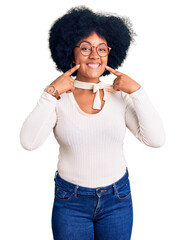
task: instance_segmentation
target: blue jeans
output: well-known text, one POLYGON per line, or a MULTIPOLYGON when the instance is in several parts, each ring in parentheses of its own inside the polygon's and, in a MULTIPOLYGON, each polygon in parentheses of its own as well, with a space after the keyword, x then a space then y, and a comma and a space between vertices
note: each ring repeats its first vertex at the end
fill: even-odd
POLYGON ((52 228, 54 240, 130 240, 132 231, 133 219, 133 210, 131 192, 128 170, 126 167, 126 172, 121 179, 114 183, 105 187, 91 188, 76 185, 61 178, 57 170, 54 179, 55 181, 55 195, 52 213, 52 228))

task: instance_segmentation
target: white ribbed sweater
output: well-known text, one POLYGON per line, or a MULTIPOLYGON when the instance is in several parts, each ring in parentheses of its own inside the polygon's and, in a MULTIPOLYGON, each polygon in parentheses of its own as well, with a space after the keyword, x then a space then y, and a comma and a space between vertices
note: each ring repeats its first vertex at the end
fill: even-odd
POLYGON ((81 110, 74 97, 73 93, 63 93, 60 100, 56 99, 48 93, 43 92, 37 104, 33 110, 23 123, 20 133, 20 139, 22 147, 28 150, 34 150, 42 145, 52 130, 60 146, 59 150, 58 163, 57 168, 61 177, 66 180, 77 185, 92 188, 110 185, 121 178, 124 174, 126 170, 126 161, 124 156, 123 147, 126 127, 133 133, 138 140, 151 147, 159 147, 163 145, 165 140, 165 135, 163 125, 159 116, 142 86, 141 88, 133 93, 129 94, 119 91, 115 93, 109 92, 110 95, 102 110, 95 114, 89 114, 81 110))

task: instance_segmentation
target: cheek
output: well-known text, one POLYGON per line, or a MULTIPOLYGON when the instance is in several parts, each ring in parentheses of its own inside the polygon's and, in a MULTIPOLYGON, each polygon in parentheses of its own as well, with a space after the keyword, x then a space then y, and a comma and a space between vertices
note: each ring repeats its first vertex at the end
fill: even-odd
POLYGON ((79 49, 76 49, 74 52, 74 60, 76 64, 81 64, 86 61, 86 59, 79 51, 79 49))
POLYGON ((108 62, 108 58, 106 56, 106 58, 102 60, 102 64, 106 66, 108 62))
POLYGON ((75 63, 77 64, 81 64, 86 62, 86 59, 83 58, 83 55, 82 57, 80 56, 76 56, 75 59, 75 63))

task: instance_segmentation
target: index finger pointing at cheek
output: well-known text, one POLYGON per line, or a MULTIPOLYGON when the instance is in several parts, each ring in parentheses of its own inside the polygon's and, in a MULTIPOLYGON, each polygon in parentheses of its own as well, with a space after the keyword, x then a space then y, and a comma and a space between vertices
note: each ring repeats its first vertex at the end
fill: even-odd
POLYGON ((122 75, 122 73, 118 71, 117 71, 114 69, 108 66, 104 67, 109 71, 113 73, 114 75, 118 76, 122 75))
POLYGON ((65 75, 69 76, 74 72, 80 67, 80 64, 79 64, 77 65, 76 65, 72 68, 65 72, 65 75))

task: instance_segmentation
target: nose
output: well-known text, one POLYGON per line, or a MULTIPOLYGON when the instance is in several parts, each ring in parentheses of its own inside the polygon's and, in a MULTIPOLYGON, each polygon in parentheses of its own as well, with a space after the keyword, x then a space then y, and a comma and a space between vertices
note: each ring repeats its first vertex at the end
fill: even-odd
POLYGON ((99 58, 100 57, 97 52, 97 50, 94 46, 91 53, 89 56, 91 58, 99 58))

